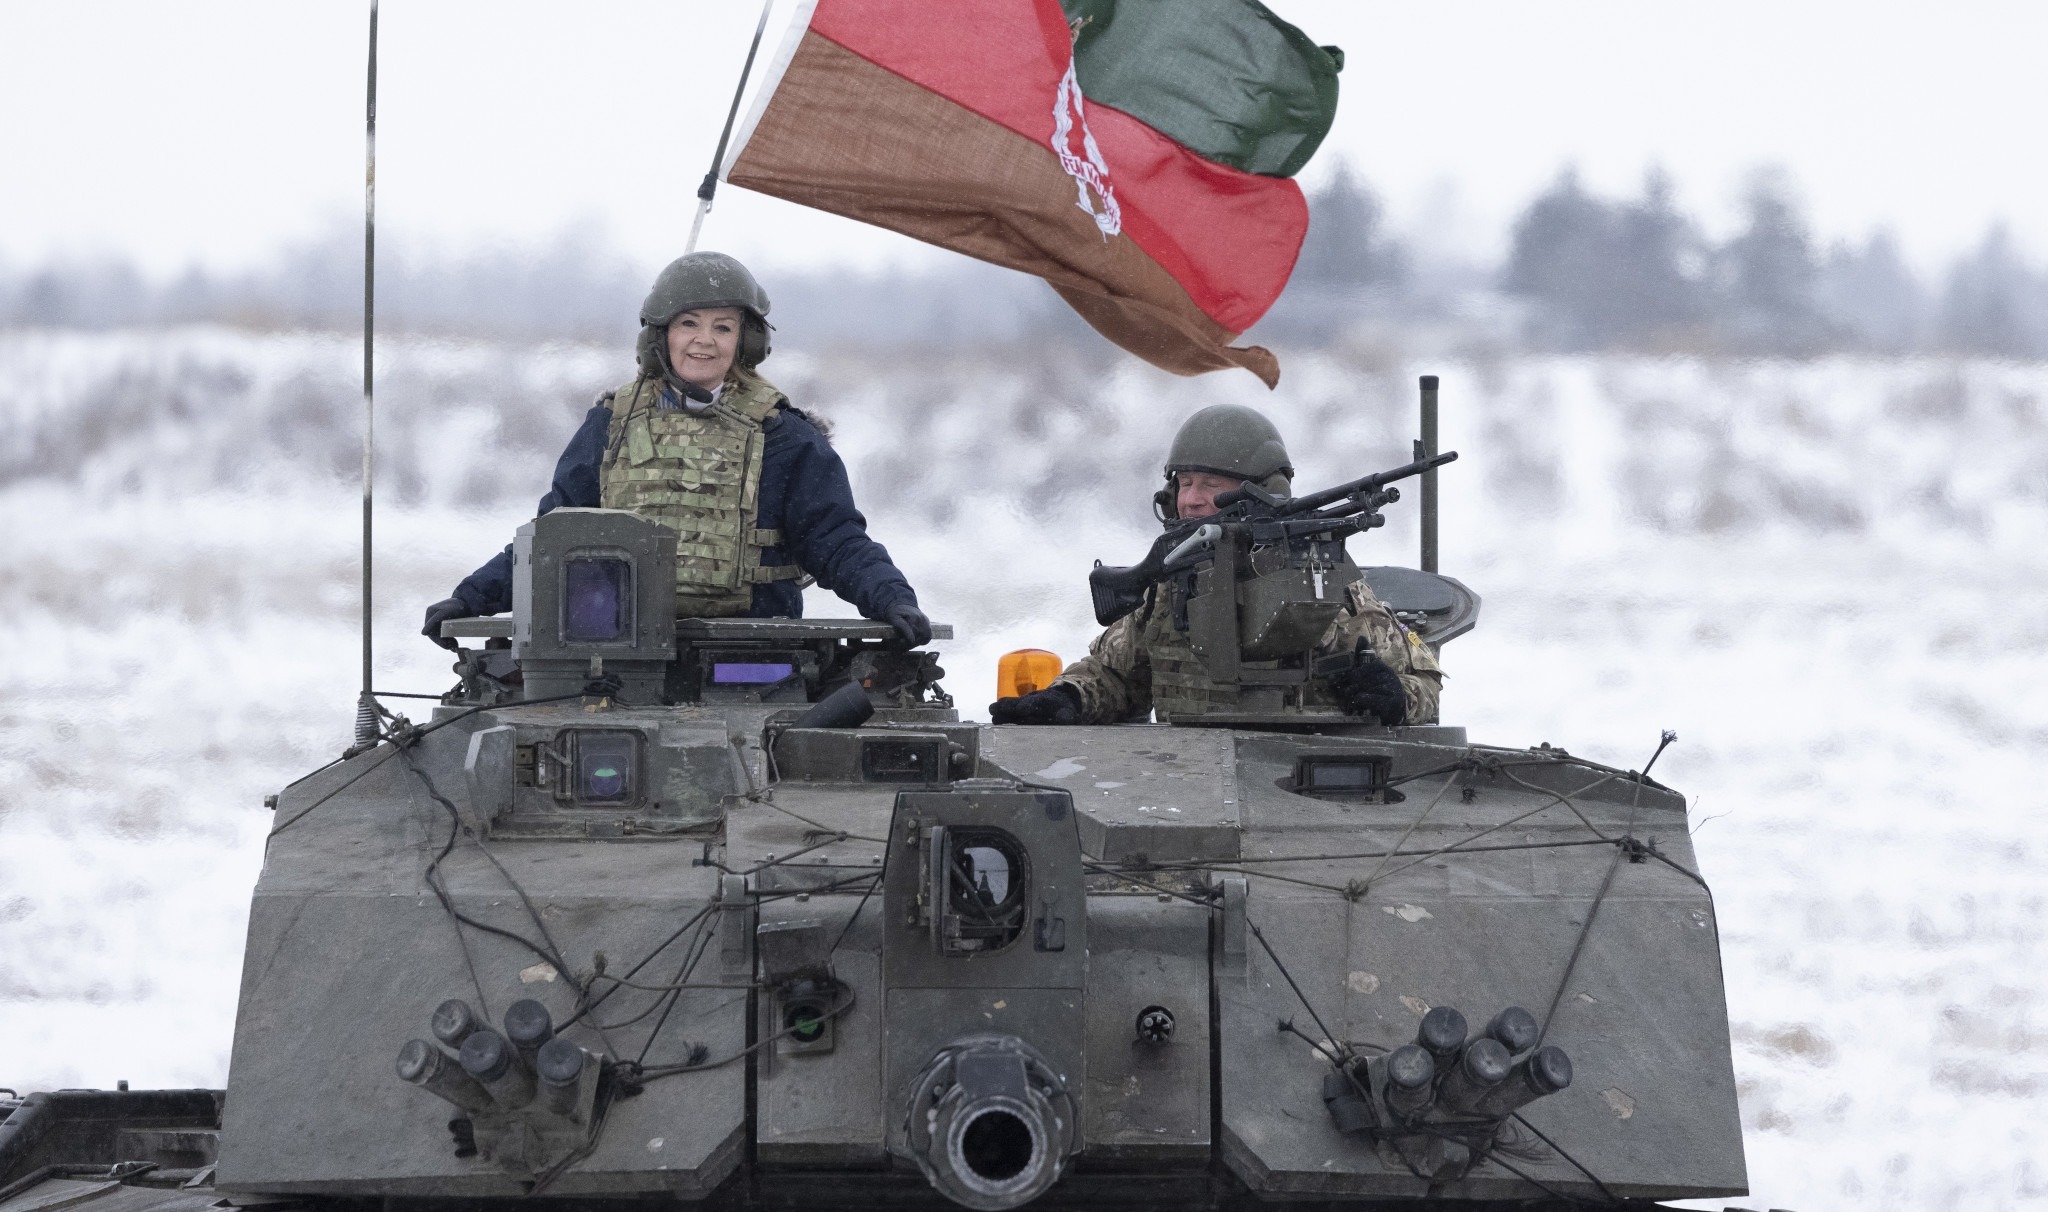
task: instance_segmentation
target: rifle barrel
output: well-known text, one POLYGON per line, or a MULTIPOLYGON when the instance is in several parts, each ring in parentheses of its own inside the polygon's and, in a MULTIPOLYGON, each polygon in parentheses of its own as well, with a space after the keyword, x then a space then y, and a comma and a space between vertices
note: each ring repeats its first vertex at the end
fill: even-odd
POLYGON ((1369 475, 1350 482, 1293 499, 1288 502, 1285 513, 1289 516, 1312 511, 1337 501, 1380 488, 1403 479, 1409 478, 1456 460, 1459 454, 1452 450, 1429 458, 1417 460, 1397 468, 1369 475))
MULTIPOLYGON (((1222 533, 1222 524, 1191 519, 1158 538, 1141 563, 1127 567, 1106 567, 1099 564, 1090 574, 1091 588, 1096 591, 1098 621, 1106 626, 1136 606, 1132 593, 1211 556, 1222 533)), ((1317 523, 1342 527, 1361 508, 1352 499, 1458 459, 1456 451, 1422 459, 1305 496, 1284 500, 1269 520, 1282 522, 1290 534, 1303 527, 1313 534, 1317 523)), ((1242 489, 1218 495, 1215 504, 1226 510, 1253 497, 1242 489)))

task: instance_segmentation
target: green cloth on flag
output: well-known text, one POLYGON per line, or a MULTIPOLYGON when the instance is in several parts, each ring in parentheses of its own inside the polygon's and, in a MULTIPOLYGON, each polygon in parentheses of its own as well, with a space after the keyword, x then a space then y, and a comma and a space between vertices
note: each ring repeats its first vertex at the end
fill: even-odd
POLYGON ((1087 100, 1120 109, 1207 159, 1260 175, 1290 177, 1305 166, 1330 128, 1336 109, 1341 50, 1320 47, 1255 0, 1060 0, 1070 24, 1077 24, 1074 51, 1076 77, 1087 100))

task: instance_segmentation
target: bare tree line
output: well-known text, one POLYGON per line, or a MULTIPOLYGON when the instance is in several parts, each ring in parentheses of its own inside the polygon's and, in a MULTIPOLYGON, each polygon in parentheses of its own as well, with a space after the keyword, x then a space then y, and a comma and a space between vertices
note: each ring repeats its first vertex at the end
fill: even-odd
MULTIPOLYGON (((1504 264, 1488 265, 1423 254, 1391 226, 1371 186, 1343 167, 1311 197, 1311 229, 1289 288, 1250 338, 1298 348, 1369 340, 1511 350, 1680 352, 1800 357, 1844 351, 1898 354, 1933 352, 2026 359, 2048 357, 2048 274, 2026 262, 2005 227, 1995 227, 1933 282, 1914 273, 1889 232, 1823 245, 1815 237, 1783 172, 1760 173, 1748 189, 1741 230, 1718 243, 1676 205, 1669 180, 1653 169, 1635 198, 1603 197, 1588 191, 1569 168, 1524 207, 1513 225, 1504 264)), ((571 231, 544 245, 450 256, 387 239, 379 263, 379 320, 394 331, 469 333, 548 339, 623 341, 632 335, 632 307, 653 272, 587 231, 571 231)), ((169 281, 151 281, 125 261, 65 262, 30 268, 0 263, 0 325, 87 328, 207 322, 278 328, 352 329, 360 323, 360 243, 351 231, 286 250, 263 269, 225 275, 196 269, 169 281)), ((773 280, 777 324, 811 343, 946 347, 1068 337, 1086 330, 1049 291, 1023 275, 966 262, 926 273, 777 272, 773 280)))

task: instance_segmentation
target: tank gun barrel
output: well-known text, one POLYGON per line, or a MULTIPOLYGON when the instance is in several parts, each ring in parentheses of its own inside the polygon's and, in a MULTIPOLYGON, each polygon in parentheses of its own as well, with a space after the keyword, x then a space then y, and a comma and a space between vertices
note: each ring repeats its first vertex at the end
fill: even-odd
POLYGON ((981 1212, 998 1212, 1025 1204, 1052 1187, 1075 1145, 1076 1107, 1062 1080, 1038 1051, 1014 1036, 990 1034, 962 1038, 941 1049, 926 1066, 905 1109, 906 1130, 915 1160, 933 1186, 956 1203, 981 1212))

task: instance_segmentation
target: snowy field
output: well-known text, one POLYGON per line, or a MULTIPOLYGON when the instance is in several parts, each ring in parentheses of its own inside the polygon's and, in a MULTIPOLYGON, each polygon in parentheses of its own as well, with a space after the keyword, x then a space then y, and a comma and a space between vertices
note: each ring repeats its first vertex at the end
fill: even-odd
MULTIPOLYGON (((1125 563, 1142 552, 1159 452, 1188 410, 1225 399, 1271 405, 1311 488, 1407 460, 1416 373, 1443 375, 1446 443, 1465 457, 1445 472, 1445 566, 1486 598, 1480 630, 1448 647, 1445 718, 1491 744, 1553 743, 1620 766, 1640 766, 1664 727, 1681 734, 1657 774, 1694 797, 1696 840, 1719 910, 1755 1208, 2048 1207, 2048 883, 2048 366, 1845 359, 1800 363, 1534 357, 1412 365, 1371 352, 1284 355, 1286 380, 1270 397, 1244 374, 1182 381, 1094 352, 780 354, 765 368, 796 399, 833 420, 863 506, 934 617, 959 629, 944 659, 964 715, 984 718, 998 653, 1029 644, 1076 657, 1092 632, 1082 577, 1093 558, 1125 563)), ((192 329, 101 334, 0 331, 0 1086, 218 1085, 224 1082, 247 903, 268 821, 260 800, 347 743, 356 670, 358 348, 346 338, 192 329)), ((408 340, 381 347, 377 681, 385 691, 442 691, 448 660, 416 634, 420 614, 526 518, 582 408, 625 372, 624 351, 408 340)), ((1413 501, 1352 548, 1362 562, 1413 562, 1413 501)), ((851 613, 813 589, 811 615, 851 613)))

